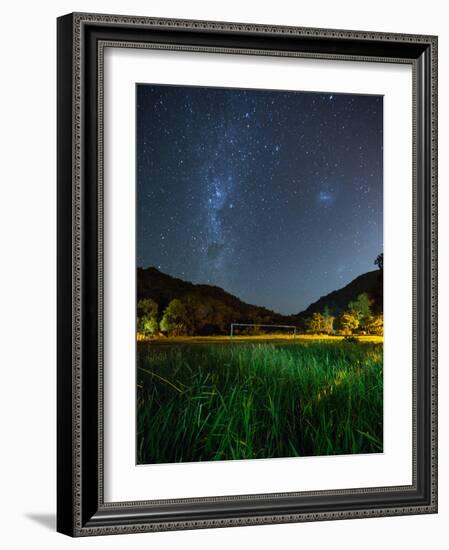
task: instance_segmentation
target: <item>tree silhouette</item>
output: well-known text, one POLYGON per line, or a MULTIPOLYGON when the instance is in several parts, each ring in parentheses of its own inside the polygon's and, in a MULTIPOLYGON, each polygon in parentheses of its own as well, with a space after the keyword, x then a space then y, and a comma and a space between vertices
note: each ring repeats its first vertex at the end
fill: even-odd
POLYGON ((380 253, 376 258, 374 262, 374 263, 379 269, 379 270, 383 271, 383 253, 380 253))

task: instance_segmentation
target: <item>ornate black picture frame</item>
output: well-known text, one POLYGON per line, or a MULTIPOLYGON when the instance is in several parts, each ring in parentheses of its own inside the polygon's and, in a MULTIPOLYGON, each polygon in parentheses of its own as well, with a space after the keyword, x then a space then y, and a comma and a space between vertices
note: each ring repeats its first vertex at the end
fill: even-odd
POLYGON ((58 18, 58 427, 58 463, 57 530, 68 535, 80 536, 355 518, 437 512, 437 144, 437 40, 435 36, 412 35, 196 21, 75 13, 58 18), (108 503, 103 500, 103 202, 102 144, 103 56, 105 44, 121 47, 156 47, 164 49, 310 58, 410 64, 413 71, 413 393, 413 482, 410 486, 397 486, 273 494, 255 494, 226 497, 183 498, 161 501, 148 501, 108 503))

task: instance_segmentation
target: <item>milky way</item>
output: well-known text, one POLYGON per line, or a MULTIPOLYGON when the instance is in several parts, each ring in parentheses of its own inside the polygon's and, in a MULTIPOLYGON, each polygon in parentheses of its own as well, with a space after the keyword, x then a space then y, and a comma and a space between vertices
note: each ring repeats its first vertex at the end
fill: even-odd
POLYGON ((137 89, 137 264, 142 267, 155 266, 165 273, 193 282, 217 285, 247 302, 268 307, 282 313, 296 313, 324 294, 343 286, 360 274, 375 269, 373 260, 383 249, 382 232, 383 168, 382 159, 383 97, 340 94, 190 87, 138 84, 137 89))

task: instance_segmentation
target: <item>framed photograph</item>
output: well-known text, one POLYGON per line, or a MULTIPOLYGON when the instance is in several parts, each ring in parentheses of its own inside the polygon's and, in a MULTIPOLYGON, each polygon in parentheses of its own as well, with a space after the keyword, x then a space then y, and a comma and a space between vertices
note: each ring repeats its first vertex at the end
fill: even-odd
POLYGON ((78 13, 58 18, 58 532, 78 536, 430 513, 437 512, 437 232, 437 37, 78 13))

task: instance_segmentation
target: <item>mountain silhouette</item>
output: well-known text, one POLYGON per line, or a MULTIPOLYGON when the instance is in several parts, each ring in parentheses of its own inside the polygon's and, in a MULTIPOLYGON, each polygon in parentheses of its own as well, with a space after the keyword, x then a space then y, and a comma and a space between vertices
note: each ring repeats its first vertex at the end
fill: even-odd
POLYGON ((359 294, 367 293, 373 301, 372 310, 376 313, 382 312, 382 271, 377 270, 366 273, 359 276, 347 285, 320 298, 303 311, 292 315, 283 315, 264 307, 246 303, 218 286, 203 284, 196 284, 168 275, 153 267, 143 268, 138 267, 137 272, 137 300, 152 298, 158 305, 160 315, 172 299, 190 300, 202 305, 214 318, 207 326, 204 333, 210 333, 227 331, 230 323, 256 323, 296 325, 301 328, 305 320, 315 312, 322 312, 326 309, 335 317, 347 308, 349 302, 356 299, 359 294))
POLYGON ((298 314, 301 317, 308 317, 317 312, 323 312, 326 307, 330 314, 336 316, 346 309, 350 301, 355 300, 361 293, 367 293, 373 302, 372 309, 374 313, 379 313, 383 312, 383 288, 382 271, 375 270, 361 275, 342 288, 331 292, 309 305, 307 309, 298 314))

